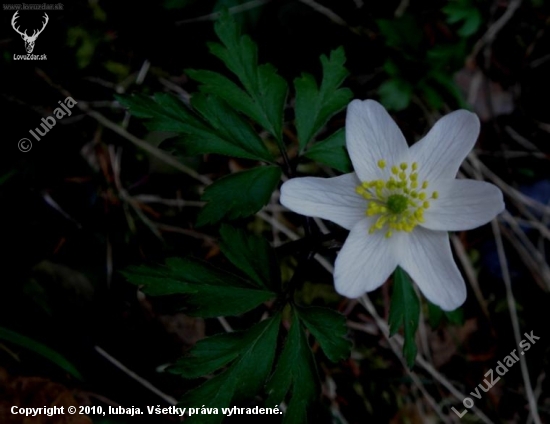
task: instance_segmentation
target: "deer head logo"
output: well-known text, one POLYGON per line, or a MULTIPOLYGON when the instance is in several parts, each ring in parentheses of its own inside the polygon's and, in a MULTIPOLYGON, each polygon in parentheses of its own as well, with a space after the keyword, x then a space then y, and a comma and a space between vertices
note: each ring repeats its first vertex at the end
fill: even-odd
POLYGON ((23 32, 19 31, 19 27, 16 27, 16 22, 15 22, 18 17, 18 11, 16 11, 12 18, 12 21, 11 21, 13 29, 19 34, 20 34, 23 39, 25 43, 25 48, 29 55, 33 51, 36 39, 41 33, 43 31, 49 20, 48 14, 44 13, 45 17, 45 22, 40 30, 34 30, 31 36, 26 35, 26 30, 23 32))

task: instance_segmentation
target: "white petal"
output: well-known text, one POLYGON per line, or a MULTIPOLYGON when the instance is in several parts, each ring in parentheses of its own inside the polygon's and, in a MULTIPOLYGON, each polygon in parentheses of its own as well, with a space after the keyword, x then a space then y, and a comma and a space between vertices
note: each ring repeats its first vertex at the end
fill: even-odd
POLYGON ((425 222, 421 226, 433 230, 456 231, 469 230, 485 224, 491 220, 498 214, 504 210, 503 193, 494 185, 483 181, 465 180, 452 180, 450 181, 440 181, 428 187, 428 194, 436 190, 439 196, 437 200, 430 200, 430 206, 424 213, 425 222))
POLYGON ((306 216, 323 218, 332 221, 349 230, 364 217, 368 202, 354 191, 360 183, 355 173, 350 173, 332 178, 307 177, 291 179, 282 184, 280 202, 287 208, 295 212, 306 216))
POLYGON ((445 116, 438 121, 425 137, 410 147, 410 161, 418 163, 419 168, 418 173, 421 180, 427 180, 431 183, 436 180, 443 179, 454 179, 462 162, 474 146, 479 134, 480 123, 478 117, 474 114, 465 110, 458 110, 445 116))
POLYGON ((384 283, 397 266, 397 248, 401 240, 400 235, 395 235, 390 238, 385 238, 385 231, 381 230, 369 235, 369 228, 375 220, 371 218, 364 218, 354 226, 336 260, 334 273, 335 287, 337 292, 349 298, 356 298, 367 292, 374 290, 384 283))
POLYGON ((404 243, 399 265, 411 276, 426 298, 444 310, 453 310, 462 305, 466 298, 466 288, 463 278, 454 261, 451 250, 449 238, 446 232, 428 230, 417 226, 414 231, 408 235, 408 243, 404 243))
POLYGON ((408 147, 403 134, 390 116, 380 104, 372 100, 354 100, 348 105, 346 120, 346 145, 355 170, 360 179, 364 181, 389 177, 389 170, 391 166, 407 160, 408 154, 408 147), (381 159, 386 161, 387 166, 384 172, 377 165, 381 159))

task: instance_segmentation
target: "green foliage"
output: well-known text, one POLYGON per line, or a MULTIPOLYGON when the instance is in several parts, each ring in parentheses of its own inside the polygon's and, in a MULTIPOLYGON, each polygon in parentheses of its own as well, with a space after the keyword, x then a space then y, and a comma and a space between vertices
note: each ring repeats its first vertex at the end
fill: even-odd
MULTIPOLYGON (((173 373, 192 379, 214 374, 212 378, 185 395, 181 402, 185 407, 199 407, 207 403, 209 408, 223 408, 259 393, 268 381, 268 407, 273 407, 286 399, 289 405, 283 422, 292 424, 307 422, 307 408, 317 396, 319 387, 315 360, 308 342, 308 331, 316 339, 327 358, 335 362, 348 356, 351 347, 344 317, 335 311, 319 307, 303 308, 293 307, 291 327, 273 372, 282 308, 289 303, 288 292, 281 293, 281 273, 274 250, 265 239, 224 223, 220 228, 220 250, 238 271, 237 275, 196 259, 168 259, 164 266, 135 266, 123 272, 129 282, 141 286, 144 293, 154 296, 185 295, 186 312, 193 316, 212 317, 242 314, 277 296, 275 316, 257 324, 248 330, 216 335, 200 341, 169 370, 173 373)), ((174 132, 179 135, 175 145, 181 153, 189 155, 213 153, 267 162, 268 166, 260 166, 220 178, 205 189, 202 198, 207 204, 198 214, 197 225, 215 224, 223 220, 233 220, 254 214, 267 203, 280 181, 281 170, 252 125, 257 124, 271 134, 284 155, 282 128, 287 85, 270 64, 259 65, 256 46, 247 35, 243 35, 233 19, 225 11, 214 27, 220 42, 209 44, 210 52, 220 59, 236 78, 231 79, 219 73, 206 70, 189 70, 188 75, 200 83, 199 92, 193 95, 189 107, 172 95, 157 93, 152 98, 142 95, 116 97, 135 116, 144 120, 148 130, 174 132)), ((301 152, 314 139, 333 115, 341 111, 352 98, 351 90, 340 87, 347 74, 344 50, 340 48, 320 58, 323 74, 319 84, 313 76, 305 73, 294 81, 296 92, 295 122, 301 152)), ((328 165, 342 172, 350 172, 352 168, 345 146, 345 133, 343 129, 314 144, 305 152, 305 157, 328 165)), ((224 418, 221 414, 192 416, 189 422, 218 423, 224 418)), ((181 2, 166 2, 166 6, 177 7, 181 2)))
POLYGON ((224 102, 213 96, 207 96, 200 94, 195 94, 192 99, 191 103, 194 109, 199 112, 204 119, 208 122, 213 130, 215 137, 205 138, 202 133, 189 134, 192 136, 184 139, 187 147, 195 150, 196 153, 217 153, 246 158, 263 160, 267 162, 272 162, 273 158, 254 129, 246 122, 231 108, 224 102), (201 146, 198 152, 195 146, 201 146))
POLYGON ((214 223, 224 218, 231 220, 251 215, 257 212, 269 201, 271 194, 276 187, 281 177, 281 169, 276 166, 264 166, 229 175, 224 177, 207 187, 202 197, 203 200, 209 202, 200 212, 197 222, 198 226, 214 223))
POLYGON ((462 325, 464 322, 463 312, 462 308, 458 308, 452 311, 444 311, 438 306, 428 301, 427 300, 428 310, 428 315, 431 328, 437 328, 441 322, 444 316, 450 323, 457 325, 462 325))
POLYGON ((98 38, 89 33, 86 29, 81 26, 69 28, 67 32, 67 45, 76 50, 74 54, 78 68, 85 68, 89 65, 93 58, 96 48, 100 41, 98 38))
POLYGON ((291 391, 292 395, 284 419, 283 424, 301 424, 307 422, 307 406, 316 399, 319 388, 318 377, 314 359, 305 334, 297 314, 294 314, 291 326, 283 349, 274 372, 267 386, 267 391, 269 395, 267 402, 268 406, 280 404, 285 398, 286 393, 291 391))
POLYGON ((234 315, 239 315, 276 296, 273 292, 268 291, 257 285, 228 272, 196 259, 169 258, 166 262, 166 266, 154 267, 143 265, 131 267, 122 272, 129 282, 142 286, 144 293, 154 296, 177 294, 183 294, 187 296, 186 305, 188 309, 187 313, 194 316, 211 317, 234 315))
POLYGON ((250 338, 251 332, 232 332, 219 334, 201 340, 183 357, 178 360, 175 365, 169 368, 170 372, 181 376, 188 379, 194 379, 214 372, 235 359, 239 354, 240 350, 250 342, 250 338))
POLYGON ((149 130, 158 131, 167 131, 183 133, 187 132, 187 127, 193 123, 193 117, 190 110, 180 101, 174 96, 164 93, 156 93, 153 98, 140 94, 130 95, 114 95, 118 102, 129 110, 133 116, 147 120, 146 126, 149 130))
POLYGON ((76 378, 82 380, 82 376, 73 364, 60 354, 47 346, 30 338, 3 327, 0 327, 0 339, 12 344, 17 345, 33 352, 47 359, 76 378))
POLYGON ((310 141, 324 126, 330 117, 345 108, 352 98, 352 92, 346 88, 339 88, 348 74, 344 65, 346 57, 342 47, 332 51, 328 59, 324 54, 320 58, 323 70, 323 78, 319 88, 314 77, 304 72, 301 77, 295 79, 294 83, 296 91, 296 101, 295 108, 297 133, 300 147, 302 151, 310 141))
POLYGON ((413 367, 417 352, 415 336, 419 324, 420 310, 420 303, 412 285, 410 278, 399 266, 395 271, 394 276, 394 284, 390 308, 389 320, 390 330, 390 336, 394 335, 403 324, 404 330, 404 340, 403 353, 409 367, 413 367))
POLYGON ((346 320, 344 316, 334 310, 318 307, 312 307, 308 308, 300 308, 295 310, 300 319, 319 343, 324 352, 329 359, 334 362, 347 358, 349 355, 351 347, 351 342, 346 338, 347 332, 346 320))
POLYGON ((238 268, 248 276, 253 281, 264 287, 276 290, 280 287, 281 280, 280 269, 276 260, 275 251, 263 237, 257 236, 235 228, 226 224, 222 224, 220 231, 221 238, 220 247, 221 252, 238 268))
POLYGON ((399 111, 407 108, 411 101, 413 89, 410 83, 400 78, 395 78, 386 81, 380 85, 378 92, 381 102, 389 109, 399 111))
MULTIPOLYGON (((237 13, 232 14, 232 18, 238 23, 244 27, 257 27, 258 22, 263 13, 262 2, 258 2, 254 4, 249 3, 250 0, 216 0, 213 10, 219 12, 228 9, 241 7, 241 10, 237 13)), ((267 1, 263 0, 264 5, 267 1)))
POLYGON ((240 28, 228 13, 224 11, 215 25, 215 30, 222 44, 216 43, 209 43, 210 52, 218 57, 238 79, 242 88, 226 77, 216 72, 191 70, 187 71, 189 76, 202 84, 200 88, 202 91, 214 94, 222 98, 229 104, 252 119, 274 136, 282 149, 282 136, 283 114, 287 91, 287 85, 284 79, 277 74, 275 68, 269 64, 258 65, 257 48, 249 37, 240 33, 240 28))
POLYGON ((164 0, 163 5, 164 9, 181 9, 186 7, 196 2, 198 0, 164 0))
POLYGON ((453 74, 461 68, 468 53, 467 39, 479 28, 481 17, 478 10, 467 0, 458 0, 447 4, 442 10, 448 15, 447 23, 464 22, 464 26, 458 31, 460 39, 451 43, 440 43, 433 46, 424 33, 424 24, 421 17, 417 17, 411 13, 407 13, 397 19, 376 21, 388 50, 388 58, 383 66, 389 78, 379 86, 378 92, 381 102, 387 109, 399 111, 407 108, 415 97, 434 109, 441 109, 446 101, 452 100, 460 107, 466 107, 462 94, 453 80, 453 74))
POLYGON ((482 24, 482 17, 480 11, 473 5, 471 0, 457 0, 448 2, 448 4, 441 9, 447 16, 447 22, 451 24, 461 22, 462 24, 456 33, 463 37, 467 37, 476 33, 482 24))
POLYGON ((352 165, 345 144, 345 129, 340 129, 322 141, 316 143, 308 149, 304 156, 310 159, 329 166, 344 173, 352 172, 352 165))
MULTIPOLYGON (((245 332, 236 332, 212 337, 201 341, 189 352, 189 356, 179 361, 171 371, 186 378, 194 378, 199 375, 210 373, 231 362, 230 366, 222 372, 188 393, 182 398, 180 404, 186 407, 200 407, 207 403, 209 408, 220 408, 229 407, 230 403, 248 398, 260 391, 271 373, 276 349, 277 340, 280 324, 280 314, 257 324, 245 332)), ((191 416, 188 422, 213 423, 220 423, 225 416, 221 412, 216 415, 191 416)))
POLYGON ((117 100, 131 111, 134 116, 147 120, 146 126, 150 130, 174 132, 185 135, 178 140, 177 146, 182 148, 182 153, 190 155, 213 153, 271 162, 273 158, 255 131, 234 111, 222 101, 212 96, 206 96, 199 94, 193 96, 192 105, 204 120, 195 115, 178 99, 171 95, 163 93, 156 93, 152 99, 144 95, 122 96, 116 96, 117 100))
POLYGON ((414 57, 415 52, 419 50, 422 41, 423 35, 422 29, 416 19, 411 14, 405 14, 400 17, 392 20, 381 19, 376 21, 377 24, 384 38, 386 46, 401 50, 401 53, 409 57, 414 57))

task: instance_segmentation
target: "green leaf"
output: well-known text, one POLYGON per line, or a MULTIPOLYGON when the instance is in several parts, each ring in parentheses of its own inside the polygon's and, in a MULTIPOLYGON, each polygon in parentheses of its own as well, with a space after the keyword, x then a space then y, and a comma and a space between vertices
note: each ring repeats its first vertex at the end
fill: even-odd
POLYGON ((203 92, 212 93, 223 99, 232 107, 243 113, 264 127, 269 125, 265 123, 264 115, 257 107, 254 101, 249 94, 248 94, 234 82, 228 78, 216 72, 205 70, 192 70, 190 69, 185 72, 192 78, 202 84, 200 88, 203 92))
POLYGON ((416 18, 409 14, 404 14, 401 17, 389 20, 383 19, 377 20, 376 22, 385 40, 387 46, 401 50, 406 57, 413 57, 419 51, 423 38, 423 31, 416 18))
POLYGON ((319 343, 325 354, 333 363, 349 357, 351 346, 351 342, 346 338, 347 332, 346 320, 344 316, 333 310, 320 307, 311 307, 307 308, 297 308, 296 311, 300 319, 319 343))
POLYGON ((275 69, 271 64, 258 65, 256 46, 249 37, 240 33, 240 28, 229 14, 225 11, 215 25, 215 31, 222 43, 210 43, 209 47, 212 54, 216 55, 237 77, 244 88, 244 91, 229 79, 217 73, 208 71, 187 71, 190 77, 202 83, 201 90, 215 94, 223 99, 229 104, 251 118, 274 136, 282 147, 282 136, 283 114, 287 91, 287 85, 284 79, 277 74, 275 69))
POLYGON ((446 317, 452 324, 459 325, 463 325, 464 323, 464 317, 463 310, 462 308, 458 308, 452 311, 444 311, 444 313, 446 317))
POLYGON ((234 332, 215 335, 199 341, 195 345, 185 356, 181 358, 172 366, 168 370, 170 373, 179 375, 184 378, 189 379, 193 379, 210 374, 224 366, 238 357, 244 332, 234 332))
POLYGON ((280 404, 289 390, 291 390, 291 396, 283 423, 288 424, 301 424, 307 422, 307 406, 317 398, 319 390, 318 376, 313 355, 309 346, 306 335, 302 328, 297 314, 294 314, 292 322, 285 345, 277 363, 276 368, 267 386, 268 398, 266 402, 268 407, 280 404))
POLYGON ((158 93, 152 98, 143 95, 123 96, 116 96, 119 102, 130 110, 134 116, 147 120, 146 127, 153 131, 170 131, 185 135, 177 141, 176 146, 182 148, 185 155, 194 155, 208 153, 215 153, 224 155, 271 162, 273 158, 254 130, 235 112, 221 101, 212 96, 207 97, 200 94, 194 95, 192 101, 193 106, 204 118, 207 122, 202 120, 188 109, 180 100, 169 94, 158 93))
POLYGON ((179 407, 194 408, 199 408, 204 405, 209 407, 218 409, 218 414, 205 414, 193 415, 186 419, 186 423, 195 424, 218 424, 222 422, 225 417, 222 412, 222 408, 226 408, 230 406, 237 385, 237 381, 230 371, 226 370, 225 372, 207 381, 195 389, 185 394, 178 404, 179 407))
POLYGON ((261 287, 267 287, 277 289, 280 285, 281 278, 280 273, 280 269, 275 258, 275 251, 264 238, 249 233, 226 224, 222 224, 220 231, 221 239, 220 248, 223 254, 238 268, 247 275, 261 287))
POLYGON ((464 323, 463 308, 458 308, 452 311, 444 311, 438 306, 427 300, 428 308, 429 321, 432 328, 436 328, 440 323, 444 315, 448 321, 453 324, 457 325, 461 325, 464 323))
POLYGON ((255 130, 224 102, 213 96, 207 96, 199 93, 192 96, 191 105, 209 124, 212 130, 207 132, 200 128, 188 133, 191 137, 184 141, 189 148, 201 153, 215 153, 252 159, 257 159, 269 162, 274 161, 272 156, 255 130))
POLYGON ((277 166, 262 166, 223 177, 207 187, 201 199, 209 203, 199 213, 197 222, 198 226, 214 223, 226 218, 230 220, 248 216, 255 213, 267 204, 281 177, 281 169, 277 166))
POLYGON ((231 273, 214 267, 205 262, 194 259, 170 258, 163 267, 153 267, 143 265, 129 268, 122 272, 130 283, 143 286, 142 290, 148 295, 157 296, 176 294, 187 294, 186 304, 189 309, 187 313, 194 316, 210 317, 234 315, 239 315, 276 296, 272 292, 259 289, 250 283, 231 273))
POLYGON ((444 315, 444 311, 436 305, 432 303, 429 301, 427 301, 428 309, 428 314, 430 326, 435 329, 439 326, 444 315))
POLYGON ((455 43, 449 44, 439 44, 426 51, 426 57, 430 64, 432 69, 428 73, 428 77, 432 74, 438 71, 447 78, 462 67, 465 59, 468 54, 468 43, 463 39, 455 43))
POLYGON ((399 266, 395 271, 394 276, 394 284, 390 308, 389 320, 390 328, 390 336, 394 335, 403 324, 404 328, 404 340, 403 353, 407 363, 411 369, 414 364, 417 352, 415 340, 415 335, 419 324, 420 308, 420 303, 412 285, 410 278, 399 266))
POLYGON ((127 108, 136 117, 148 120, 146 126, 149 130, 162 131, 185 132, 194 119, 190 110, 180 101, 175 97, 171 95, 163 93, 156 93, 153 99, 141 94, 135 94, 130 96, 122 95, 114 95, 120 104, 127 108))
POLYGON ((429 84, 425 82, 418 83, 419 90, 423 93, 423 97, 424 97, 429 105, 434 109, 438 110, 443 106, 444 102, 443 98, 441 96, 438 91, 429 84))
POLYGON ((447 22, 451 24, 455 23, 462 22, 462 25, 457 32, 461 37, 468 37, 476 33, 480 27, 483 21, 480 11, 472 4, 470 0, 459 0, 450 2, 441 9, 447 16, 447 22))
POLYGON ((405 109, 409 106, 412 96, 413 88, 409 82, 399 78, 393 78, 382 83, 378 89, 378 94, 379 94, 381 103, 388 109, 398 111, 405 109))
POLYGON ((308 158, 317 162, 325 164, 344 173, 352 172, 352 164, 345 146, 345 129, 340 129, 322 141, 316 143, 308 149, 305 155, 308 158))
POLYGON ((296 102, 295 106, 296 124, 300 149, 302 150, 323 127, 332 116, 346 107, 352 97, 352 91, 346 88, 339 88, 349 72, 344 68, 345 58, 344 49, 341 47, 331 52, 329 59, 324 55, 320 56, 323 70, 323 78, 319 89, 314 77, 305 73, 294 81, 296 92, 296 102))
MULTIPOLYGON (((211 408, 221 408, 228 407, 233 402, 237 402, 252 397, 261 390, 269 376, 273 365, 280 323, 280 314, 257 324, 246 332, 226 334, 225 341, 233 339, 229 342, 230 346, 221 349, 224 353, 233 348, 237 353, 233 362, 229 368, 195 389, 187 393, 179 403, 184 407, 200 407, 206 404, 211 408)), ((189 422, 212 423, 219 423, 224 419, 221 409, 217 415, 202 415, 192 416, 189 422)), ((220 338, 213 343, 209 346, 220 348, 220 338)), ((202 360, 198 366, 207 367, 212 368, 202 360)), ((204 353, 204 345, 200 349, 199 354, 204 353)), ((209 358, 214 356, 209 352, 209 358)), ((228 357, 223 354, 224 360, 228 357)), ((218 363, 224 362, 219 359, 218 363)))
POLYGON ((0 339, 19 346, 29 350, 47 359, 79 380, 83 379, 81 375, 74 365, 63 356, 47 346, 30 338, 3 327, 0 327, 0 339))
POLYGON ((454 97, 460 107, 465 109, 469 109, 470 107, 464 98, 460 90, 454 81, 451 76, 442 74, 441 72, 436 72, 431 74, 431 78, 438 84, 444 88, 450 95, 454 97))
POLYGON ((186 355, 178 360, 175 365, 169 368, 170 372, 181 376, 188 379, 192 379, 207 375, 221 368, 236 359, 241 353, 258 335, 253 329, 248 331, 237 331, 229 333, 218 334, 199 341, 195 345, 186 355))

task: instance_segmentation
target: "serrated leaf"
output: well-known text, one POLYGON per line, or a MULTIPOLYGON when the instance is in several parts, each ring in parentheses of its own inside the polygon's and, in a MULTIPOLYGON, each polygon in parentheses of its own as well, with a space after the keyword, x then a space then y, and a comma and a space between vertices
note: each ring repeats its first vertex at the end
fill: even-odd
POLYGON ((213 96, 208 96, 198 93, 192 97, 191 103, 193 107, 209 124, 213 131, 196 131, 188 133, 193 137, 185 143, 191 148, 202 153, 215 153, 252 159, 258 159, 271 162, 273 158, 263 142, 254 129, 246 122, 231 108, 224 102, 213 96))
POLYGON ((162 131, 185 132, 188 125, 192 124, 193 118, 192 114, 183 103, 173 96, 165 93, 156 93, 153 99, 142 94, 126 95, 114 95, 120 104, 127 108, 136 117, 148 120, 145 125, 150 130, 162 131))
POLYGON ((394 78, 389 80, 388 80, 381 84, 378 90, 378 95, 379 93, 381 103, 388 109, 398 111, 405 109, 409 106, 412 96, 413 88, 410 83, 399 78, 394 78))
POLYGON ((277 74, 275 68, 270 64, 258 65, 257 60, 257 49, 255 43, 246 35, 241 35, 239 27, 234 20, 228 13, 224 11, 215 25, 215 31, 222 43, 209 43, 210 51, 220 59, 237 77, 244 88, 244 91, 229 79, 215 72, 203 71, 188 71, 190 77, 202 83, 201 90, 215 94, 222 98, 229 104, 248 116, 259 124, 274 136, 281 146, 282 137, 283 112, 287 91, 287 85, 284 79, 277 74))
POLYGON ((166 261, 166 265, 162 267, 141 266, 131 267, 122 272, 129 282, 138 285, 142 285, 144 293, 154 296, 177 294, 187 295, 186 303, 188 314, 194 316, 210 317, 238 315, 252 309, 275 296, 273 292, 259 289, 250 283, 233 274, 214 267, 205 262, 192 259, 171 258, 166 261))
POLYGON ((309 307, 307 308, 297 308, 296 311, 300 319, 319 343, 325 354, 333 363, 349 357, 351 346, 351 342, 347 338, 347 329, 345 317, 336 311, 327 308, 317 307, 309 307))
POLYGON ((308 149, 304 156, 317 162, 325 164, 344 173, 352 172, 352 165, 345 144, 345 129, 340 129, 328 137, 326 139, 316 143, 308 149))
POLYGON ((324 55, 320 56, 323 70, 323 78, 319 88, 314 77, 305 73, 294 81, 296 96, 295 112, 296 116, 296 127, 301 151, 324 126, 330 117, 345 108, 352 98, 352 91, 346 88, 339 88, 349 72, 344 68, 345 58, 344 49, 341 47, 332 51, 329 58, 324 55))
POLYGON ((280 269, 275 259, 275 251, 264 238, 249 233, 226 224, 222 224, 220 231, 221 238, 220 249, 225 256, 238 268, 247 275, 261 287, 268 287, 276 289, 280 286, 280 269))
POLYGON ((207 375, 217 370, 237 358, 239 351, 242 346, 246 333, 244 332, 234 332, 230 333, 224 333, 212 336, 199 341, 195 345, 185 356, 181 358, 172 366, 167 370, 171 373, 176 374, 188 379, 192 379, 207 375))
POLYGON ((218 334, 204 339, 197 342, 193 348, 183 357, 178 360, 175 365, 169 368, 170 372, 181 376, 188 379, 194 379, 211 373, 226 365, 242 355, 244 350, 259 337, 263 330, 263 326, 257 325, 246 331, 236 331, 229 333, 218 334))
POLYGON ((248 116, 254 121, 265 127, 264 117, 260 110, 256 107, 254 100, 241 88, 237 84, 226 77, 216 72, 205 70, 192 70, 190 69, 185 71, 191 78, 201 83, 200 87, 201 91, 214 94, 225 100, 232 107, 248 116))
POLYGON ((189 392, 182 398, 178 404, 179 407, 191 408, 199 408, 206 404, 210 408, 218 408, 218 414, 203 414, 193 415, 186 419, 186 423, 211 424, 218 424, 222 422, 225 417, 221 409, 229 407, 235 391, 235 387, 237 383, 236 379, 232 377, 230 370, 227 370, 219 375, 207 381, 195 389, 189 392))
POLYGON ((198 215, 197 226, 215 223, 225 218, 231 220, 252 215, 262 208, 269 200, 281 177, 281 169, 277 166, 262 166, 223 177, 207 187, 201 199, 208 202, 198 215))
POLYGON ((390 336, 394 335, 403 324, 404 328, 404 339, 403 354, 410 369, 414 364, 417 352, 415 336, 419 324, 420 308, 420 303, 409 276, 399 266, 394 273, 394 283, 390 308, 389 318, 390 330, 390 336))
MULTIPOLYGON (((227 407, 233 402, 237 402, 253 396, 262 389, 272 369, 280 323, 280 314, 261 322, 243 334, 243 342, 238 350, 238 356, 230 367, 226 370, 195 389, 187 393, 180 402, 180 405, 187 407, 200 407, 206 404, 210 407, 222 408, 227 407)), ((212 423, 219 423, 224 419, 221 409, 217 415, 198 415, 195 422, 192 416, 189 422, 212 423)))
POLYGON ((47 346, 30 338, 3 327, 0 327, 0 340, 17 345, 33 352, 45 358, 72 375, 77 379, 82 380, 82 376, 75 366, 63 356, 47 346))
POLYGON ((254 130, 235 112, 225 104, 212 96, 208 97, 198 94, 193 97, 193 105, 204 118, 205 122, 194 114, 178 99, 171 95, 163 93, 156 93, 153 99, 143 95, 123 96, 116 96, 120 103, 129 109, 134 116, 147 120, 145 124, 148 129, 154 131, 170 131, 185 135, 176 142, 177 147, 183 148, 183 154, 190 155, 209 153, 214 153, 237 157, 270 162, 274 159, 254 130))
POLYGON ((297 314, 294 314, 291 326, 282 352, 280 356, 275 370, 267 385, 268 399, 266 403, 269 407, 280 404, 285 398, 287 392, 291 390, 291 396, 283 422, 285 424, 301 424, 307 422, 307 406, 318 396, 319 388, 318 376, 313 355, 309 346, 306 335, 302 328, 297 314))

